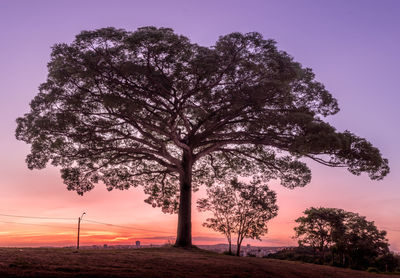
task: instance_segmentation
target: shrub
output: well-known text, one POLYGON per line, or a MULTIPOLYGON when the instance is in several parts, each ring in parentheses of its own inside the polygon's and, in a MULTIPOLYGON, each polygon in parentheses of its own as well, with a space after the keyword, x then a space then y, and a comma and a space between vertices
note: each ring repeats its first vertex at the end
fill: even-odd
POLYGON ((378 269, 375 267, 368 267, 366 271, 370 273, 380 273, 378 269))

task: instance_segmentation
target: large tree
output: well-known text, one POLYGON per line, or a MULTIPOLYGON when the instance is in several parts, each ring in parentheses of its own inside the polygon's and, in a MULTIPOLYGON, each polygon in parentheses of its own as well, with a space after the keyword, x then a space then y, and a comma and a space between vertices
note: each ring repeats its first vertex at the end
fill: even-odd
POLYGON ((372 179, 382 179, 389 171, 387 160, 382 158, 380 152, 367 141, 347 131, 338 132, 321 118, 339 112, 336 101, 320 82, 315 81, 311 69, 304 68, 285 52, 278 50, 273 40, 264 40, 259 33, 234 33, 220 37, 213 47, 203 47, 190 42, 188 38, 176 34, 169 28, 144 27, 132 32, 111 28, 81 32, 71 44, 56 44, 52 50, 47 81, 39 86, 39 93, 31 103, 31 111, 17 120, 16 138, 31 144, 31 151, 26 160, 29 168, 44 168, 48 162, 61 168, 62 177, 68 188, 81 194, 93 188, 100 180, 109 188, 127 189, 132 186, 142 185, 149 198, 145 201, 170 213, 179 210, 176 246, 191 246, 191 192, 211 179, 225 178, 233 173, 243 176, 258 174, 263 179, 279 178, 285 187, 305 186, 311 179, 311 171, 299 158, 306 157, 328 166, 345 167, 355 175, 366 171, 372 179))

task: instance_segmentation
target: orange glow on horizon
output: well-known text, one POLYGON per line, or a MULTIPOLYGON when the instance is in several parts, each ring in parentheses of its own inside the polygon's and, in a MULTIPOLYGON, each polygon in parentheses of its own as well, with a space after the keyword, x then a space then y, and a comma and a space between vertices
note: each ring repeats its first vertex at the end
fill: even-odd
MULTIPOLYGON (((7 223, 0 222, 0 246, 5 247, 42 247, 47 246, 62 247, 75 246, 77 238, 77 224, 65 223, 51 223, 47 222, 41 223, 16 223, 11 221, 7 223)), ((157 226, 142 226, 136 230, 131 230, 114 226, 100 225, 81 222, 80 243, 81 246, 104 245, 135 245, 135 241, 140 241, 142 245, 161 245, 175 242, 175 233, 172 226, 167 229, 172 232, 162 231, 156 233, 157 226)), ((282 235, 282 231, 286 230, 287 226, 278 224, 271 225, 273 233, 268 233, 263 241, 252 241, 244 242, 260 246, 273 246, 294 245, 289 237, 282 235)), ((203 245, 226 244, 227 242, 224 236, 194 223, 195 229, 193 233, 193 243, 199 245, 203 245)), ((130 225, 126 224, 127 228, 130 225)))

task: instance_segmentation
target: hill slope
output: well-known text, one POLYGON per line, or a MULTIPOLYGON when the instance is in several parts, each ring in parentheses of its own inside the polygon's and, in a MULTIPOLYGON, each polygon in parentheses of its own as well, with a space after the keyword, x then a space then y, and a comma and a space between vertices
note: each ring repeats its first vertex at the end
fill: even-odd
POLYGON ((71 249, 61 248, 0 248, 0 277, 12 277, 16 276, 35 277, 149 277, 248 277, 313 278, 322 277, 343 278, 347 277, 358 278, 388 277, 381 275, 326 266, 313 265, 304 263, 257 258, 242 258, 222 255, 202 250, 187 250, 175 248, 122 249, 84 250, 77 252, 71 249))

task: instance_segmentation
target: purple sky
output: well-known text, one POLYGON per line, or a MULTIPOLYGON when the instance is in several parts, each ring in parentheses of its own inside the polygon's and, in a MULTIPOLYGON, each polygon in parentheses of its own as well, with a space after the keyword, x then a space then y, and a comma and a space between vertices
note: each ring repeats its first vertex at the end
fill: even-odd
MULTIPOLYGON (((385 180, 378 182, 369 180, 365 175, 355 177, 343 169, 333 169, 312 164, 313 180, 307 187, 290 191, 274 183, 270 186, 278 192, 280 215, 270 223, 270 234, 262 241, 264 245, 294 243, 290 238, 293 234, 293 221, 309 206, 338 207, 365 215, 370 220, 375 220, 379 228, 386 229, 393 249, 400 250, 400 158, 399 135, 399 90, 400 0, 368 1, 364 0, 328 1, 295 0, 291 1, 74 1, 14 1, 1 0, 0 5, 0 135, 0 214, 45 215, 67 217, 77 217, 85 210, 92 218, 112 223, 116 222, 142 226, 165 225, 165 230, 175 231, 176 216, 165 216, 159 211, 143 203, 143 196, 140 190, 107 193, 101 185, 83 197, 67 191, 61 180, 57 169, 51 168, 40 171, 27 171, 24 159, 29 150, 27 145, 14 139, 15 119, 29 110, 29 102, 37 93, 37 86, 46 79, 51 44, 62 42, 71 42, 79 31, 111 26, 133 30, 142 26, 170 27, 199 44, 211 46, 219 36, 235 31, 244 32, 258 31, 266 38, 276 39, 279 48, 286 51, 302 64, 313 69, 317 77, 338 100, 341 110, 338 114, 326 119, 342 131, 347 129, 371 141, 390 160, 391 172, 385 180)), ((213 237, 219 235, 200 228, 205 216, 196 212, 193 223, 195 234, 213 237)), ((2 237, 0 232, 0 245, 6 245, 2 237)), ((15 225, 15 230, 28 228, 15 225)), ((0 216, 0 221, 11 220, 0 216)), ((6 227, 0 227, 0 231, 7 231, 6 227)))

